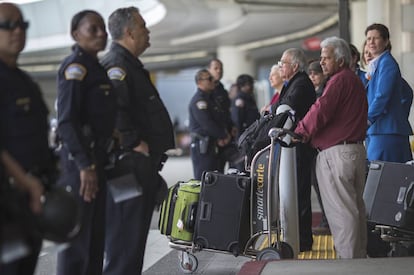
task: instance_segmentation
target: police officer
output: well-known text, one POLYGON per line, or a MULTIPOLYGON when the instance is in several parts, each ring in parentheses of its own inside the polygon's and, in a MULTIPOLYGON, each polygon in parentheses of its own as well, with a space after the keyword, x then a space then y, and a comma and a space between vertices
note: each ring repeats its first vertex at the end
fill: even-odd
POLYGON ((197 87, 197 91, 191 100, 189 106, 189 127, 192 140, 191 147, 191 155, 193 167, 194 178, 200 180, 203 172, 217 170, 219 162, 217 146, 223 147, 230 142, 231 137, 227 130, 227 126, 220 115, 221 114, 211 95, 215 87, 214 80, 208 70, 202 69, 196 73, 195 79, 197 87))
MULTIPOLYGON (((27 183, 32 179, 22 176, 26 173, 35 173, 41 176, 47 175, 48 171, 53 165, 51 152, 48 147, 48 110, 45 104, 38 86, 28 75, 17 67, 17 59, 25 46, 26 38, 26 31, 29 25, 24 19, 22 14, 18 7, 9 3, 0 3, 0 80, 1 84, 0 103, 0 138, 2 149, 8 152, 1 152, 1 160, 10 175, 15 177, 16 185, 28 191, 32 198, 32 207, 35 212, 40 212, 39 198, 43 188, 38 181, 34 183, 27 183), (14 174, 16 167, 21 170, 14 174), (9 166, 12 159, 12 167, 9 166)), ((29 251, 27 255, 17 260, 0 266, 0 274, 33 274, 35 269, 42 242, 41 235, 33 225, 31 216, 20 217, 14 217, 21 225, 20 229, 24 232, 22 236, 26 241, 29 251)), ((11 194, 13 187, 3 179, 2 183, 3 187, 0 191, 1 195, 11 194)), ((21 202, 16 203, 21 211, 29 210, 29 206, 21 202)), ((2 215, 5 209, 1 208, 2 215)), ((0 230, 4 229, 2 224, 0 230)), ((7 199, 8 195, 2 198, 7 199)))
POLYGON ((107 158, 107 152, 110 148, 116 113, 116 101, 112 86, 104 68, 99 64, 97 53, 105 48, 107 41, 107 35, 103 18, 97 12, 90 10, 84 10, 74 15, 71 21, 71 34, 76 43, 73 47, 73 53, 63 60, 57 76, 58 85, 57 106, 58 124, 58 133, 62 142, 61 156, 62 176, 59 184, 71 187, 72 191, 77 197, 82 209, 81 230, 76 238, 71 241, 68 248, 58 253, 57 264, 57 275, 87 275, 91 274, 98 275, 102 273, 104 245, 104 238, 106 187, 103 169, 107 158))
POLYGON ((120 136, 121 146, 121 151, 142 154, 137 164, 137 172, 141 175, 148 172, 142 159, 150 165, 150 175, 141 182, 143 189, 143 195, 116 204, 108 195, 107 206, 107 233, 106 237, 105 264, 102 273, 106 275, 131 274, 141 274, 147 237, 156 200, 156 195, 159 190, 161 182, 158 173, 166 159, 164 152, 175 147, 174 140, 173 127, 168 113, 156 89, 152 83, 148 72, 138 58, 150 45, 149 40, 149 32, 141 15, 136 7, 128 7, 115 10, 110 16, 108 22, 108 28, 114 41, 111 46, 110 51, 103 57, 102 62, 115 88, 118 105, 118 111, 116 129, 120 136))
POLYGON ((237 138, 241 135, 246 128, 260 117, 260 115, 254 96, 253 92, 254 84, 254 80, 252 76, 245 74, 241 74, 243 75, 239 75, 236 82, 238 87, 238 92, 236 98, 232 101, 231 110, 231 117, 234 124, 237 129, 237 138))
MULTIPOLYGON (((212 93, 212 98, 217 106, 217 110, 221 113, 220 116, 227 126, 227 129, 234 139, 233 133, 235 135, 237 130, 234 126, 232 120, 231 121, 230 108, 231 102, 227 91, 224 87, 220 80, 222 79, 223 75, 223 65, 221 60, 214 58, 209 61, 207 69, 214 79, 215 87, 212 93)), ((224 172, 224 168, 226 163, 229 159, 228 153, 230 148, 231 143, 228 144, 230 145, 222 147, 218 147, 218 156, 219 162, 218 167, 218 171, 224 172)))

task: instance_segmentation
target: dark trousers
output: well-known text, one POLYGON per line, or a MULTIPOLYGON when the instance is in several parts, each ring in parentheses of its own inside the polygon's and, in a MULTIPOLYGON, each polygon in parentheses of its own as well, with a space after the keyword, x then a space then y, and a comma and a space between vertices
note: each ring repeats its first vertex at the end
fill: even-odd
POLYGON ((322 215, 321 220, 319 226, 322 227, 327 228, 329 227, 328 222, 326 218, 325 212, 322 201, 319 188, 318 182, 316 176, 316 171, 315 167, 316 163, 316 153, 315 156, 312 160, 311 180, 313 186, 320 206, 322 215))
POLYGON ((0 255, 13 255, 8 253, 18 252, 20 249, 12 244, 21 244, 20 248, 26 248, 25 254, 20 254, 20 258, 18 254, 13 254, 17 258, 9 259, 10 262, 4 263, 0 263, 0 275, 30 275, 34 274, 42 244, 42 235, 39 230, 36 219, 30 208, 27 194, 19 191, 13 188, 9 188, 9 184, 4 184, 0 181, 0 255), (15 246, 16 250, 12 250, 15 246), (9 248, 11 245, 12 251, 9 248))
POLYGON ((40 252, 42 243, 42 239, 38 236, 31 236, 26 239, 26 243, 30 251, 29 255, 23 258, 10 263, 4 264, 0 264, 0 274, 5 275, 30 275, 34 274, 38 259, 38 256, 40 252))
POLYGON ((297 147, 296 159, 297 163, 297 170, 298 204, 298 208, 299 228, 300 250, 303 251, 311 250, 313 242, 312 231, 312 221, 311 198, 311 173, 313 153, 313 149, 309 145, 305 144, 298 144, 297 147))
POLYGON ((97 170, 99 185, 99 190, 95 199, 90 202, 85 202, 79 195, 80 178, 78 169, 73 161, 69 160, 63 155, 61 160, 64 168, 59 184, 66 186, 68 185, 72 187, 72 191, 79 201, 82 213, 81 224, 81 229, 78 235, 69 243, 69 247, 58 253, 57 260, 57 275, 97 275, 102 274, 104 248, 105 226, 105 213, 106 191, 106 184, 104 178, 103 166, 98 164, 97 170))
POLYGON ((159 180, 158 171, 160 156, 142 157, 136 158, 136 168, 135 172, 138 182, 143 186, 143 195, 117 203, 114 202, 112 194, 108 191, 107 202, 106 231, 105 244, 105 262, 103 270, 103 275, 130 275, 141 274, 142 270, 145 250, 147 238, 155 205, 155 195, 160 184, 159 180))
POLYGON ((200 153, 200 150, 198 142, 191 142, 191 156, 193 167, 194 179, 201 180, 202 175, 204 171, 214 171, 218 170, 219 160, 216 151, 216 147, 214 144, 210 144, 206 153, 200 153))
POLYGON ((141 274, 142 270, 145 248, 155 203, 154 202, 154 194, 145 193, 139 197, 127 200, 123 202, 115 203, 111 195, 108 192, 107 207, 107 221, 106 230, 107 234, 105 244, 105 262, 103 274, 108 275, 116 275, 121 274, 130 275, 141 274))
MULTIPOLYGON (((18 219, 11 223, 7 222, 0 214, 0 250, 5 249, 4 251, 0 251, 0 255, 4 253, 13 253, 5 247, 9 243, 14 241, 23 244, 27 250, 28 255, 10 262, 2 264, 0 260, 0 274, 5 275, 30 275, 34 274, 42 244, 42 237, 33 222, 33 215, 26 202, 22 202, 23 204, 18 203, 17 207, 25 209, 21 212, 25 212, 23 216, 19 217, 13 217, 18 219)), ((7 212, 7 209, 2 208, 1 202, 0 204, 0 211, 7 212)))

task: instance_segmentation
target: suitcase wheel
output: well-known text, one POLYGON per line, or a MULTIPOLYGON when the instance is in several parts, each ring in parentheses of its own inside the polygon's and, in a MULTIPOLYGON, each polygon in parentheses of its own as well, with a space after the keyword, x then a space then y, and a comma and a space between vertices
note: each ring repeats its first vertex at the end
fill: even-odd
POLYGON ((284 242, 280 242, 280 246, 281 258, 284 259, 293 259, 294 257, 294 252, 292 248, 288 243, 284 242))
POLYGON ((289 259, 293 259, 294 257, 294 253, 292 248, 288 243, 284 242, 280 242, 279 245, 279 249, 275 247, 269 247, 262 250, 261 250, 257 256, 258 261, 259 260, 270 260, 289 259))
POLYGON ((182 272, 186 274, 194 273, 193 272, 197 270, 198 264, 198 259, 193 255, 186 251, 180 251, 179 254, 179 266, 182 272))
POLYGON ((277 249, 272 247, 269 247, 262 250, 258 253, 257 258, 259 261, 262 260, 278 260, 282 258, 281 255, 281 254, 277 249))

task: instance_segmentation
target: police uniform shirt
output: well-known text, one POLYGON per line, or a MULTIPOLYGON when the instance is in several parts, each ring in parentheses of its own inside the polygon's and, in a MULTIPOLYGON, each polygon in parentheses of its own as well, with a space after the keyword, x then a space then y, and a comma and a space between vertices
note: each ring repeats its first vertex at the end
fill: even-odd
POLYGON ((73 49, 73 53, 65 59, 62 63, 58 73, 58 94, 57 99, 58 121, 58 132, 64 145, 69 150, 80 170, 92 164, 92 160, 90 154, 90 139, 96 140, 101 139, 109 139, 112 135, 114 127, 116 114, 116 101, 112 85, 104 69, 99 63, 97 59, 87 53, 76 44, 73 49), (89 137, 85 137, 85 127, 90 130, 89 137))
POLYGON ((151 153, 161 154, 168 150, 175 147, 173 127, 167 110, 151 80, 148 71, 144 69, 143 65, 140 60, 119 44, 115 42, 111 44, 111 50, 105 55, 101 61, 102 65, 106 68, 107 73, 115 88, 119 110, 116 125, 117 130, 121 133, 121 141, 124 148, 131 149, 138 146, 142 139, 149 144, 151 153))
POLYGON ((229 131, 233 125, 231 118, 230 111, 231 102, 227 91, 221 82, 218 82, 215 88, 212 93, 212 97, 218 107, 220 112, 221 112, 222 119, 224 119, 227 127, 228 127, 229 131))
POLYGON ((48 123, 47 118, 48 114, 48 110, 38 86, 26 73, 17 68, 10 68, 0 60, 0 79, 1 83, 0 102, 0 132, 3 148, 9 152, 20 164, 23 168, 27 170, 44 165, 46 167, 49 163, 51 155, 49 154, 48 141, 48 123))
POLYGON ((239 91, 235 99, 233 100, 231 108, 231 116, 234 123, 238 130, 239 135, 250 125, 260 117, 260 115, 257 107, 256 102, 252 94, 249 94, 239 91))
POLYGON ((199 88, 191 100, 189 106, 189 126, 190 132, 195 133, 201 136, 209 136, 217 139, 221 139, 226 137, 226 130, 225 126, 220 118, 220 114, 217 110, 217 107, 214 102, 210 94, 202 91, 199 88))

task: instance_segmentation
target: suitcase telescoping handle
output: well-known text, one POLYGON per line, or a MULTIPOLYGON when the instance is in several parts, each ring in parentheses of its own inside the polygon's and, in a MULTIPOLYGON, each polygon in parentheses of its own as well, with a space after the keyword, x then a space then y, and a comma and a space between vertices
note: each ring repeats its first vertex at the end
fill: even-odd
POLYGON ((211 217, 211 210, 212 206, 210 202, 208 202, 200 201, 200 207, 201 205, 200 214, 200 220, 209 221, 210 221, 211 217))
POLYGON ((414 210, 414 182, 411 182, 407 190, 406 195, 404 201, 404 209, 406 210, 411 209, 409 210, 414 210))
POLYGON ((187 217, 185 227, 189 232, 193 232, 194 229, 196 216, 198 203, 196 202, 194 203, 192 203, 186 207, 188 207, 187 217))

